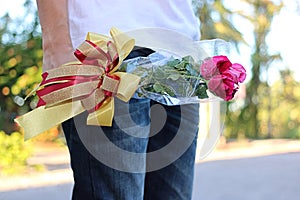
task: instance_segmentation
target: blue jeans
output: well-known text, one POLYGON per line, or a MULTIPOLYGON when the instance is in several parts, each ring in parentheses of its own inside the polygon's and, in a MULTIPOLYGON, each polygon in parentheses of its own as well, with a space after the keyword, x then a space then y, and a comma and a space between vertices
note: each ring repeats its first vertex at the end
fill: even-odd
POLYGON ((199 117, 198 104, 185 105, 179 106, 165 106, 148 99, 131 99, 127 104, 116 99, 115 106, 115 116, 111 127, 86 126, 86 121, 87 113, 83 113, 63 123, 63 127, 71 157, 71 166, 73 171, 74 183, 72 198, 74 200, 166 200, 187 200, 191 199, 192 194, 194 171, 194 165, 199 117))

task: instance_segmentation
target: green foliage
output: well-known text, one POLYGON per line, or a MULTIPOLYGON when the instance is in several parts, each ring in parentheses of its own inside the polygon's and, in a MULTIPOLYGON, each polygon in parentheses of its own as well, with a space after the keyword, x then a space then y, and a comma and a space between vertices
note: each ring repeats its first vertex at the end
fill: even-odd
POLYGON ((26 171, 28 166, 26 161, 32 154, 32 149, 29 143, 24 143, 22 134, 18 132, 14 132, 10 135, 7 135, 4 131, 0 131, 0 176, 5 175, 14 175, 12 174, 22 173, 26 171))
POLYGON ((143 91, 141 95, 143 95, 145 91, 152 92, 173 97, 181 97, 192 96, 196 95, 200 98, 206 98, 208 97, 206 89, 206 81, 201 76, 199 70, 200 63, 196 63, 191 56, 186 56, 181 59, 171 57, 165 65, 159 66, 154 66, 149 69, 148 67, 139 66, 131 73, 136 74, 147 74, 146 76, 142 77, 140 89, 143 91))

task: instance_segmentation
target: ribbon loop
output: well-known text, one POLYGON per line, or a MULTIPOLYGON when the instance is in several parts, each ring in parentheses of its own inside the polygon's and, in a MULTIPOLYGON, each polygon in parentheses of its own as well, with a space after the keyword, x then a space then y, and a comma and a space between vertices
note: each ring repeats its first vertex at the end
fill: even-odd
POLYGON ((85 109, 86 110, 90 113, 91 113, 98 109, 101 105, 105 99, 106 97, 102 89, 98 88, 93 92, 93 93, 86 98, 82 100, 81 99, 82 105, 85 109))
POLYGON ((107 92, 107 96, 113 96, 113 94, 117 93, 118 88, 119 84, 119 78, 115 76, 116 77, 108 76, 104 76, 102 84, 100 88, 106 91, 107 92))
MULTIPOLYGON (((86 40, 75 50, 74 54, 78 59, 78 60, 84 64, 98 65, 97 64, 98 62, 102 63, 101 66, 105 66, 109 59, 107 54, 105 51, 107 50, 102 49, 94 43, 92 41, 86 40)), ((104 43, 106 42, 101 42, 104 43)))
POLYGON ((42 74, 43 79, 36 91, 39 98, 38 108, 14 120, 24 129, 26 140, 36 135, 77 115, 86 110, 89 112, 87 120, 87 125, 111 126, 114 113, 114 95, 124 101, 128 101, 137 89, 140 77, 130 74, 116 72, 123 61, 134 47, 134 40, 115 28, 111 28, 111 34, 112 38, 103 35, 92 33, 88 33, 86 40, 77 48, 74 54, 80 62, 67 63, 57 68, 48 71, 42 74))

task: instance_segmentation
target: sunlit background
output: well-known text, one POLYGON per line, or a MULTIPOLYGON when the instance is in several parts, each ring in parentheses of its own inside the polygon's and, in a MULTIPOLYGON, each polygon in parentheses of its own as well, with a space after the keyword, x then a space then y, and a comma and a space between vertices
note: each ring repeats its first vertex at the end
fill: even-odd
MULTIPOLYGON (((220 140, 224 146, 235 143, 245 145, 250 152, 254 141, 299 141, 300 135, 300 112, 299 108, 300 96, 300 79, 299 54, 298 49, 300 45, 300 0, 283 1, 277 0, 264 0, 260 1, 242 0, 226 1, 194 0, 195 9, 198 13, 201 23, 202 39, 223 38, 231 43, 230 61, 241 63, 246 68, 248 76, 245 83, 240 89, 234 100, 226 105, 227 110, 224 131, 220 140), (262 41, 256 40, 255 35, 262 37, 262 41), (254 2, 259 2, 259 8, 255 8, 254 2), (260 36, 257 30, 262 31, 260 36), (280 3, 285 4, 280 8, 280 3), (273 12, 276 8, 279 12, 273 12), (259 49, 255 45, 261 45, 259 49), (255 19, 250 20, 246 17, 255 19)), ((60 127, 55 127, 31 141, 24 143, 21 129, 13 121, 16 117, 33 109, 36 105, 36 98, 32 97, 24 102, 24 97, 37 85, 40 80, 43 53, 41 47, 41 31, 37 20, 35 0, 0 0, 0 139, 0 177, 28 172, 46 170, 43 165, 32 164, 29 160, 33 158, 35 146, 31 143, 50 144, 66 147, 62 137, 60 127)), ((279 147, 269 150, 273 152, 279 153, 279 147)), ((241 150, 240 157, 247 156, 241 150)), ((267 149, 261 148, 259 154, 267 149)), ((290 147, 298 146, 289 143, 290 147)), ((278 147, 282 143, 276 143, 278 147)))
MULTIPOLYGON (((279 14, 275 16, 272 23, 270 32, 267 37, 268 50, 271 54, 274 53, 280 53, 282 57, 282 60, 272 64, 272 66, 267 75, 263 76, 269 76, 271 83, 280 78, 278 71, 288 68, 295 72, 295 79, 300 80, 300 70, 298 62, 298 54, 296 48, 300 43, 300 26, 296 25, 300 23, 300 12, 299 10, 300 2, 294 1, 284 1, 285 8, 284 6, 279 14)), ((240 60, 241 56, 246 63, 246 66, 250 67, 252 65, 245 60, 249 60, 251 53, 253 53, 252 47, 254 40, 252 32, 253 26, 251 23, 247 22, 240 17, 236 17, 232 19, 236 26, 242 33, 249 46, 241 45, 240 53, 235 53, 235 60, 240 60)), ((250 7, 246 5, 241 1, 236 1, 232 2, 227 1, 228 7, 233 10, 240 10, 246 13, 253 12, 250 7)))

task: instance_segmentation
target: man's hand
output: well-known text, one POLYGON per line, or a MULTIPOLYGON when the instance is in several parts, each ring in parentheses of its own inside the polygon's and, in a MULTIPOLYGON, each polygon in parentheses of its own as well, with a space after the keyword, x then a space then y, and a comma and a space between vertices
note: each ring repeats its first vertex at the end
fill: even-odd
POLYGON ((46 49, 44 47, 43 62, 43 71, 47 71, 47 70, 55 68, 60 66, 61 65, 71 61, 76 61, 77 59, 74 55, 74 49, 70 46, 65 46, 59 45, 57 46, 52 48, 46 49))

